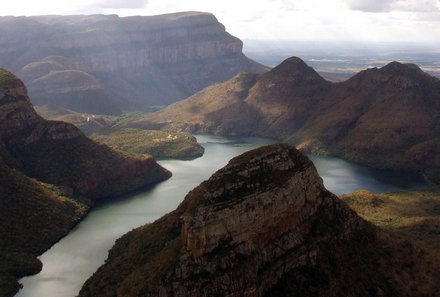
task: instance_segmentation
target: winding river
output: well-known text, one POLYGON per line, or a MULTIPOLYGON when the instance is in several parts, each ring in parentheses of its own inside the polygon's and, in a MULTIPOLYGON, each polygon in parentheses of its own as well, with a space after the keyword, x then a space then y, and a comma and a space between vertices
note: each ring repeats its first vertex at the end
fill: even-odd
MULTIPOLYGON (((198 135, 197 139, 205 148, 205 153, 203 157, 190 161, 168 160, 160 161, 160 164, 173 172, 173 177, 143 192, 131 195, 94 208, 86 218, 64 238, 40 257, 43 264, 43 271, 36 275, 24 278, 20 281, 24 287, 16 296, 23 297, 72 297, 76 296, 82 285, 99 266, 103 264, 107 256, 107 252, 111 247, 115 240, 130 230, 146 223, 154 221, 166 213, 174 210, 188 192, 207 178, 218 169, 222 167, 233 157, 253 148, 272 143, 271 140, 256 138, 228 138, 202 135, 198 135)), ((327 188, 336 194, 346 193, 359 189, 367 189, 374 192, 381 192, 423 186, 410 177, 401 176, 360 166, 340 159, 310 156, 322 177, 327 188)))

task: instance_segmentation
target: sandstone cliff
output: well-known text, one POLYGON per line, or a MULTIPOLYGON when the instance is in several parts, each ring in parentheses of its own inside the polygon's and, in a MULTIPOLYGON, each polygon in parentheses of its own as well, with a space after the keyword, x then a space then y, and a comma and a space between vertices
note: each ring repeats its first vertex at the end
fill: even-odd
POLYGON ((165 179, 169 177, 170 173, 159 165, 150 157, 128 156, 113 150, 104 145, 100 145, 85 137, 79 129, 68 123, 52 121, 46 121, 37 114, 30 103, 24 84, 17 78, 5 70, 1 70, 0 74, 4 83, 0 81, 0 138, 14 166, 28 175, 46 182, 64 186, 72 189, 73 193, 96 199, 112 196, 116 196, 165 179))
POLYGON ((59 105, 78 111, 96 113, 114 113, 135 107, 143 108, 153 105, 165 105, 184 98, 213 83, 226 80, 240 71, 263 72, 266 68, 245 57, 242 51, 242 42, 225 31, 225 27, 211 14, 198 12, 184 12, 159 16, 143 17, 128 17, 120 18, 114 15, 70 16, 4 17, 0 17, 0 66, 7 68, 19 73, 29 87, 31 97, 34 104, 40 105, 48 103, 59 105))
POLYGON ((440 157, 440 80, 425 73, 415 65, 393 62, 379 69, 375 68, 363 71, 346 81, 339 83, 331 83, 325 80, 298 58, 293 57, 288 59, 272 70, 262 75, 241 74, 226 82, 212 86, 183 101, 170 106, 130 125, 134 127, 153 127, 167 130, 216 133, 230 135, 257 135, 271 137, 291 142, 306 150, 335 155, 372 166, 414 171, 423 174, 429 181, 440 183, 440 157))
POLYGON ((135 157, 127 156, 112 150, 106 146, 97 144, 86 137, 74 126, 65 122, 46 121, 37 114, 29 100, 26 88, 22 82, 10 72, 0 69, 0 244, 0 296, 13 296, 19 288, 16 278, 39 272, 42 264, 36 258, 67 233, 84 217, 90 205, 83 197, 79 200, 78 195, 93 200, 120 195, 163 180, 170 176, 170 172, 160 166, 150 157, 135 157))
POLYGON ((359 217, 334 195, 326 190, 311 161, 291 146, 279 144, 261 148, 244 154, 231 160, 227 165, 189 193, 178 208, 155 222, 132 231, 119 239, 109 253, 108 261, 84 284, 79 296, 252 296, 418 296, 422 294, 433 297, 439 285, 431 272, 439 267, 437 263, 428 263, 428 256, 410 245, 384 235, 359 217))

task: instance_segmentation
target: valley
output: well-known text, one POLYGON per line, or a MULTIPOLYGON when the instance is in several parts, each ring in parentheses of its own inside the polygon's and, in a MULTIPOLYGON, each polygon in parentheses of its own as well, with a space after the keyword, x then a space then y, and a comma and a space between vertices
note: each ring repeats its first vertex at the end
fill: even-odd
POLYGON ((0 297, 146 297, 150 296, 177 297, 284 297, 288 296, 353 297, 437 297, 440 287, 440 90, 439 30, 435 22, 440 5, 431 1, 416 4, 410 1, 275 1, 203 3, 199 1, 150 1, 88 0, 71 3, 4 2, 0 16, 0 297), (21 5, 17 12, 8 12, 15 5, 21 5))
POLYGON ((242 73, 223 83, 214 85, 182 101, 137 120, 126 126, 141 128, 156 128, 168 131, 186 131, 196 133, 212 133, 222 135, 248 135, 268 137, 295 144, 301 150, 320 154, 337 156, 373 167, 416 172, 432 183, 439 183, 439 176, 440 94, 440 80, 423 72, 417 65, 392 62, 382 67, 363 70, 346 81, 338 83, 329 82, 320 76, 317 72, 298 57, 291 57, 263 75, 242 73))
MULTIPOLYGON (((16 296, 25 297, 36 297, 44 295, 52 295, 75 296, 87 278, 103 263, 107 256, 107 251, 113 244, 115 240, 126 232, 145 223, 154 221, 176 208, 190 190, 207 178, 219 168, 223 166, 232 158, 244 152, 274 142, 270 139, 226 137, 203 135, 196 135, 198 141, 206 149, 203 156, 192 161, 166 160, 160 161, 161 165, 173 172, 172 178, 148 190, 107 203, 101 205, 93 209, 87 217, 67 236, 41 257, 41 261, 44 263, 42 272, 36 275, 22 279, 25 288, 16 296), (59 275, 68 276, 59 279, 59 275), (69 261, 69 265, 64 264, 69 261)), ((335 158, 311 156, 313 161, 324 181, 325 186, 332 191, 339 194, 345 194, 358 189, 365 189, 378 193, 425 186, 422 182, 414 180, 410 175, 403 183, 405 176, 396 176, 391 172, 380 170, 376 171, 335 158)))

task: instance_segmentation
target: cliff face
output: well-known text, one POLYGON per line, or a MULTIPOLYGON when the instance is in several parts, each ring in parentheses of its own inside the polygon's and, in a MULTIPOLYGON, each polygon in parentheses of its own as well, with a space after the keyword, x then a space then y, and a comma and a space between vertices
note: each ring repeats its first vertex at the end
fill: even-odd
POLYGON ((151 17, 124 17, 98 15, 90 16, 44 16, 23 18, 1 17, 0 22, 3 29, 0 35, 0 65, 19 72, 29 87, 32 100, 37 105, 50 103, 70 108, 77 111, 85 111, 97 113, 117 113, 121 108, 126 109, 134 106, 143 107, 154 105, 164 105, 184 98, 213 83, 228 79, 240 71, 263 72, 266 68, 246 58, 242 52, 242 42, 226 32, 224 27, 211 13, 187 12, 151 17))
MULTIPOLYGON (((374 296, 374 292, 390 295, 405 292, 411 286, 401 282, 396 274, 402 267, 392 262, 400 257, 389 249, 387 257, 384 246, 385 242, 379 232, 359 217, 334 195, 326 190, 311 161, 289 145, 273 145, 249 152, 233 159, 227 165, 189 193, 178 208, 155 222, 132 231, 119 239, 109 253, 108 260, 85 284, 78 296, 289 296, 296 294, 303 296, 374 296)), ((407 247, 408 260, 421 255, 407 247)), ((434 286, 418 291, 434 295, 434 286)), ((412 268, 403 268, 408 275, 415 276, 416 270, 412 268)), ((422 283, 431 285, 435 277, 429 276, 422 283)), ((427 270, 420 273, 425 277, 430 274, 427 270)), ((421 256, 421 262, 425 263, 427 257, 421 256)))
POLYGON ((373 166, 415 171, 421 173, 430 181, 439 183, 440 161, 439 155, 440 123, 440 80, 425 73, 415 65, 410 65, 394 62, 379 69, 369 69, 361 72, 345 82, 337 83, 327 82, 298 58, 290 58, 272 70, 262 75, 241 74, 226 82, 212 86, 183 101, 131 124, 132 127, 154 127, 166 130, 219 133, 229 135, 255 135, 273 137, 294 143, 303 149, 335 155, 373 166))
POLYGON ((73 125, 63 122, 47 121, 37 115, 30 102, 24 84, 17 78, 5 70, 0 70, 0 139, 4 145, 6 154, 10 164, 30 176, 49 183, 70 187, 74 193, 86 196, 94 199, 117 195, 163 180, 170 176, 169 172, 161 167, 150 157, 143 158, 126 156, 112 150, 106 146, 97 144, 84 136, 82 132, 73 125))
POLYGON ((47 121, 37 115, 27 95, 27 91, 22 81, 6 70, 0 69, 0 248, 0 296, 13 296, 19 289, 16 279, 26 275, 38 273, 42 266, 37 257, 70 231, 85 215, 89 207, 85 202, 76 201, 71 197, 84 196, 92 200, 120 195, 163 180, 172 174, 160 166, 150 157, 135 157, 127 156, 112 150, 106 146, 98 144, 85 137, 81 131, 74 126, 63 122, 47 121))

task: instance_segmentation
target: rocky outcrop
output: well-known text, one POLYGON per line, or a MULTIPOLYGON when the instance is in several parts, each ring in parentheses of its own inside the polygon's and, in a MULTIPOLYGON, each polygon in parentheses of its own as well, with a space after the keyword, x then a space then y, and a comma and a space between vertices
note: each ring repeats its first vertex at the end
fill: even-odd
POLYGON ((334 195, 326 190, 311 161, 294 148, 284 143, 256 149, 233 159, 227 165, 189 193, 178 208, 155 222, 132 231, 119 239, 110 251, 108 260, 84 285, 79 296, 241 296, 374 296, 378 294, 403 296, 413 285, 419 293, 434 296, 437 285, 432 283, 436 277, 429 276, 429 269, 435 268, 432 263, 420 271, 418 269, 427 263, 427 256, 418 252, 411 246, 405 248, 407 260, 419 258, 415 266, 402 268, 398 252, 403 243, 392 242, 399 248, 392 250, 382 234, 359 217, 334 195), (402 269, 405 275, 415 276, 419 272, 426 278, 420 283, 411 280, 407 283, 398 280, 402 269))
POLYGON ((198 12, 185 12, 158 16, 144 17, 128 17, 120 18, 114 15, 72 16, 0 17, 0 24, 5 30, 0 31, 0 66, 17 71, 29 87, 30 94, 34 104, 41 105, 49 103, 69 108, 77 111, 95 113, 115 113, 135 107, 145 108, 154 105, 165 105, 184 98, 213 83, 226 80, 240 71, 263 72, 266 68, 245 57, 242 52, 242 42, 225 31, 225 27, 211 14, 198 12))
POLYGON ((128 156, 96 143, 87 138, 78 128, 69 123, 43 120, 35 111, 27 95, 27 91, 22 81, 6 70, 0 69, 0 253, 0 296, 11 297, 20 289, 16 279, 26 275, 38 273, 42 267, 41 262, 36 258, 71 230, 86 214, 92 200, 102 199, 123 194, 158 182, 170 177, 171 173, 156 163, 153 158, 145 156, 128 156))
POLYGON ((0 70, 0 138, 9 157, 14 166, 28 175, 46 182, 71 188, 74 193, 95 199, 119 195, 162 180, 169 177, 170 173, 157 164, 151 157, 139 157, 129 156, 112 150, 104 145, 100 145, 87 138, 79 129, 68 123, 52 121, 47 121, 37 115, 30 102, 24 84, 12 74, 4 70, 0 70))
POLYGON ((379 69, 375 68, 363 71, 345 82, 331 83, 325 80, 298 58, 290 58, 263 75, 241 74, 226 82, 212 86, 183 101, 168 107, 130 125, 132 127, 153 127, 166 130, 216 133, 230 135, 256 135, 276 138, 293 143, 305 150, 334 155, 372 166, 414 171, 423 175, 426 179, 438 183, 440 168, 438 148, 440 136, 440 80, 425 73, 415 65, 393 62, 379 69))

